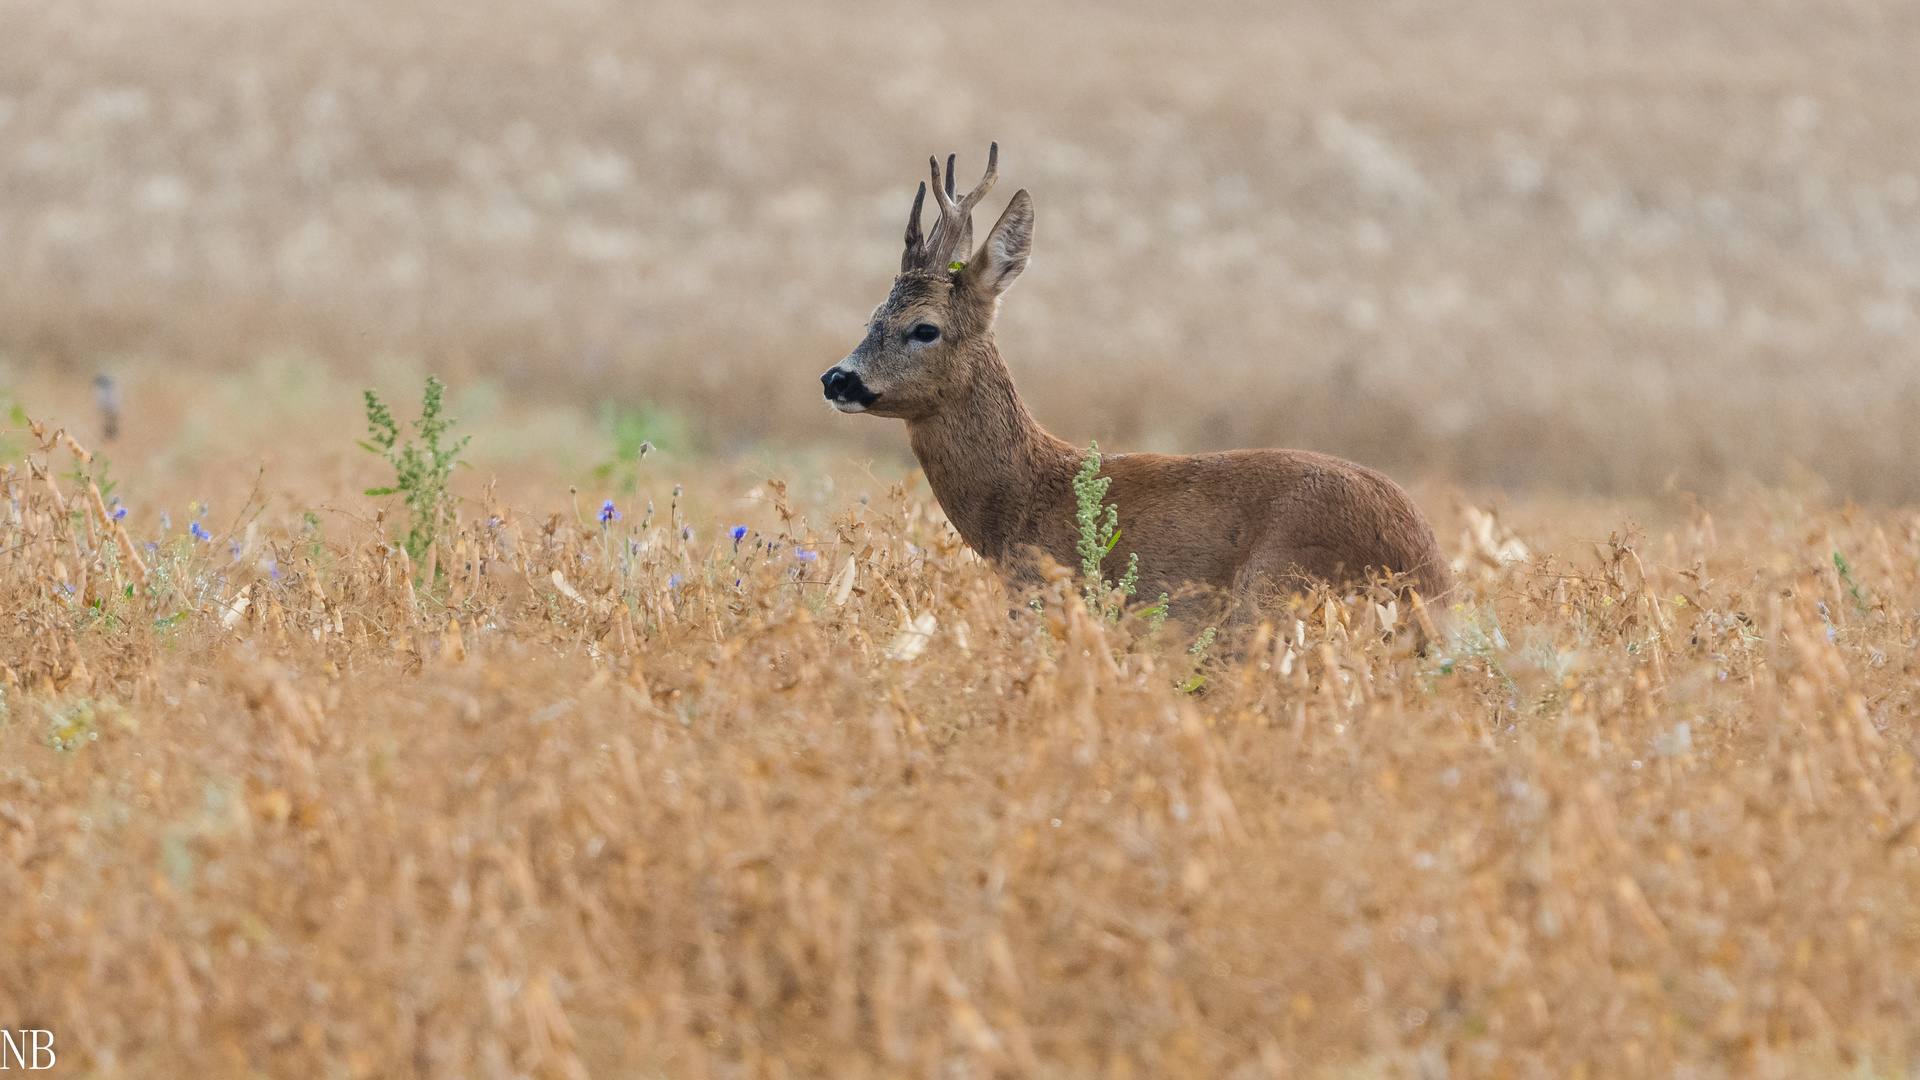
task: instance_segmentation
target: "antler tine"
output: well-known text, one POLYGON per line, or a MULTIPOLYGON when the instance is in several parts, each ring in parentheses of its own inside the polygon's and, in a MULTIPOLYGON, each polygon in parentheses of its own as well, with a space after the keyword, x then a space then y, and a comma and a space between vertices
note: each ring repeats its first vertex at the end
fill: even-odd
POLYGON ((905 251, 903 255, 902 272, 917 268, 924 254, 924 243, 921 231, 921 217, 927 186, 923 181, 919 186, 913 205, 905 236, 905 251))
POLYGON ((957 155, 950 153, 946 163, 944 186, 947 197, 950 201, 954 199, 956 193, 955 180, 955 167, 957 155))
POLYGON ((991 142, 989 153, 989 162, 980 182, 961 204, 961 213, 969 213, 985 196, 997 180, 997 142, 991 142))
POLYGON ((953 204, 953 199, 950 191, 951 185, 943 185, 940 165, 937 157, 930 156, 929 161, 932 177, 932 186, 937 205, 943 213, 953 204))
POLYGON ((971 252, 973 236, 971 212, 992 187, 997 179, 997 141, 990 143, 989 162, 981 181, 959 206, 959 213, 962 224, 957 249, 962 256, 971 252))

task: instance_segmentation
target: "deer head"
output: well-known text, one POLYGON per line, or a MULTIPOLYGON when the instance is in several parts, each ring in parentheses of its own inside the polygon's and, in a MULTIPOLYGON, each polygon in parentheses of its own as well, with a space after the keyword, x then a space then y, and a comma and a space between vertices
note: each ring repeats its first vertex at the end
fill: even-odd
POLYGON ((978 364, 997 361, 988 347, 999 298, 1027 264, 1032 231, 1032 201, 1024 189, 1016 193, 977 251, 966 257, 972 239, 971 212, 996 182, 997 144, 992 145, 984 178, 964 199, 956 199, 953 156, 949 156, 943 181, 938 159, 929 159, 939 218, 923 239, 919 222, 928 185, 923 181, 915 198, 906 234, 901 269, 886 300, 874 312, 860 345, 821 377, 826 399, 837 410, 913 420, 926 419, 967 394, 978 364))

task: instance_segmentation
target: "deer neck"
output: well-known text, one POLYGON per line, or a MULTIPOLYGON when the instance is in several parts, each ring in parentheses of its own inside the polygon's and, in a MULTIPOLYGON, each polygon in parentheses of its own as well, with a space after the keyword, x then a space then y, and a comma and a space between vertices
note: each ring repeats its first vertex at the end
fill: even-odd
POLYGON ((1071 508, 1038 505, 1044 501, 1058 501, 1064 475, 1072 470, 1072 447, 1043 430, 1020 399, 1004 361, 989 338, 977 365, 976 375, 961 399, 930 416, 907 422, 911 446, 935 497, 964 540, 985 558, 1003 560, 1033 546, 1044 546, 1039 530, 1054 519, 1071 522, 1071 508))

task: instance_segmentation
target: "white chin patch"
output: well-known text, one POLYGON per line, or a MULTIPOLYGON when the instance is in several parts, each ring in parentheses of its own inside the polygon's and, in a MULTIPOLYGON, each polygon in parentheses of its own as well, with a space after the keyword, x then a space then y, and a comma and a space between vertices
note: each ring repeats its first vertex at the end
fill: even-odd
POLYGON ((836 400, 830 402, 832 408, 838 412, 847 413, 862 413, 867 411, 866 406, 850 401, 836 400))

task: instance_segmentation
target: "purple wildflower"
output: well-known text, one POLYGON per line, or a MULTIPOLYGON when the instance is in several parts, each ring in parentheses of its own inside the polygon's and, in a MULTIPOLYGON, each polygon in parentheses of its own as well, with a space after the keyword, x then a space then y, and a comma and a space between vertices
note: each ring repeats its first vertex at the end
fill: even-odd
POLYGON ((622 520, 623 515, 616 509, 613 501, 609 498, 603 504, 598 514, 598 518, 603 527, 615 522, 622 520))

